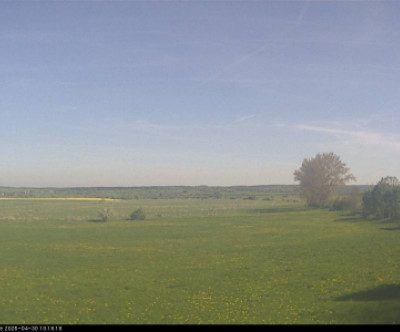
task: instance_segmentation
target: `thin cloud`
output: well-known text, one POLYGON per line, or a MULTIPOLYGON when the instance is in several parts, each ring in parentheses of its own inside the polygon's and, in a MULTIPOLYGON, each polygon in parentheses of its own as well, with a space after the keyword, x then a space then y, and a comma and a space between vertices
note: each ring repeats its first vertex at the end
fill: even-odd
POLYGON ((302 7, 300 12, 298 16, 297 17, 296 22, 296 26, 300 26, 302 23, 305 17, 309 7, 311 3, 311 1, 306 1, 302 7))
MULTIPOLYGON (((200 85, 204 85, 210 82, 215 81, 225 74, 231 71, 238 66, 249 61, 255 57, 261 54, 269 48, 271 44, 271 41, 264 41, 261 46, 252 51, 247 53, 240 57, 235 61, 228 64, 223 68, 216 72, 215 74, 201 82, 200 85)), ((311 0, 307 0, 302 7, 300 12, 297 17, 295 21, 295 28, 299 27, 302 23, 305 17, 309 7, 311 3, 311 0)), ((291 27, 286 34, 288 36, 293 33, 293 29, 291 27)))
POLYGON ((254 118, 257 115, 251 114, 253 115, 245 115, 241 116, 236 119, 235 123, 241 123, 246 121, 247 120, 254 118))
POLYGON ((228 64, 222 69, 220 70, 210 77, 200 82, 200 85, 204 85, 208 83, 216 80, 236 67, 248 61, 254 57, 260 54, 268 48, 270 44, 271 43, 267 42, 262 45, 262 46, 251 52, 247 53, 239 58, 235 61, 228 64))
POLYGON ((359 143, 370 146, 378 146, 391 149, 391 150, 400 151, 400 142, 398 138, 380 133, 368 131, 358 130, 350 130, 338 128, 333 128, 317 126, 305 125, 295 125, 294 127, 300 130, 316 132, 332 135, 339 137, 344 137, 348 138, 350 137, 356 140, 357 143, 359 143))

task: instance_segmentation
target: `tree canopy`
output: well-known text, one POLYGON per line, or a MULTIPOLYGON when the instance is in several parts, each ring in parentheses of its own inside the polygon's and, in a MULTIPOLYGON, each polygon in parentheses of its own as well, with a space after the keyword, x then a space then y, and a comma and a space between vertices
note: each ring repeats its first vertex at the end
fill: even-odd
POLYGON ((317 154, 314 158, 304 159, 300 168, 294 172, 294 180, 300 182, 300 193, 306 200, 308 206, 315 207, 327 207, 329 202, 336 193, 337 187, 355 179, 353 174, 349 173, 350 169, 341 161, 340 157, 333 153, 323 153, 321 154, 317 154))

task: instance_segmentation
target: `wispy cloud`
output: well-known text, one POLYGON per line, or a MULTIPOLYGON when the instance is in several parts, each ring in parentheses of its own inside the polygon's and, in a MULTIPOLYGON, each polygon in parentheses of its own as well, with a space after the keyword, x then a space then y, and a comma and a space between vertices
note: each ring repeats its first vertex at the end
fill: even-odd
POLYGON ((393 135, 391 135, 375 132, 364 130, 351 130, 347 129, 318 126, 300 124, 293 127, 300 130, 308 131, 317 132, 330 135, 333 135, 337 137, 346 139, 350 138, 354 139, 356 143, 370 146, 374 146, 394 150, 400 152, 400 138, 393 135))
POLYGON ((297 17, 296 22, 296 26, 300 26, 302 23, 306 15, 308 9, 311 3, 311 1, 309 0, 307 1, 306 1, 302 7, 300 12, 298 16, 297 17))
POLYGON ((3 42, 11 42, 15 43, 17 42, 42 43, 51 42, 56 40, 60 38, 60 35, 54 32, 44 31, 33 31, 35 30, 29 31, 0 31, 0 40, 3 42))
POLYGON ((242 123, 255 117, 257 115, 252 114, 250 115, 246 115, 240 116, 236 118, 235 123, 242 123))
POLYGON ((214 74, 211 76, 200 82, 200 85, 204 85, 211 82, 218 80, 223 75, 228 73, 240 65, 250 60, 263 52, 269 47, 270 43, 266 42, 267 43, 264 43, 253 51, 245 54, 241 56, 234 61, 229 63, 219 70, 214 74))

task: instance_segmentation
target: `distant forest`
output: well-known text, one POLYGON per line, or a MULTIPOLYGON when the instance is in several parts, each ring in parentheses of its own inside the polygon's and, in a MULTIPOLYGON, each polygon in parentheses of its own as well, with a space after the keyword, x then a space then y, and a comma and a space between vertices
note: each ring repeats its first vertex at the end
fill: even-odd
MULTIPOLYGON (((67 188, 26 188, 0 187, 0 197, 37 198, 68 197, 85 197, 102 198, 125 199, 129 200, 134 199, 174 199, 181 198, 204 199, 213 198, 236 199, 269 199, 276 195, 287 196, 298 195, 298 185, 260 185, 258 186, 231 186, 227 187, 215 186, 159 186, 137 187, 89 187, 67 188)), ((345 195, 355 190, 363 193, 372 189, 373 186, 361 185, 349 185, 339 188, 339 195, 345 195)))

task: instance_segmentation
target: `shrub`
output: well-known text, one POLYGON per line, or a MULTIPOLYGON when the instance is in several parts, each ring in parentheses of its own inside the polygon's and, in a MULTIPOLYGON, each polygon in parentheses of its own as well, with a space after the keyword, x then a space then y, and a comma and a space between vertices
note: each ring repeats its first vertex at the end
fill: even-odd
POLYGON ((145 219, 145 215, 144 211, 140 208, 132 212, 130 216, 130 220, 143 220, 145 219))
POLYGON ((386 177, 381 179, 381 180, 371 191, 367 192, 363 195, 363 208, 362 212, 364 217, 371 215, 379 219, 386 218, 391 219, 395 219, 400 217, 400 183, 396 177, 386 177))
POLYGON ((351 202, 346 198, 336 198, 333 202, 331 208, 329 208, 333 211, 350 210, 352 210, 351 202))
POLYGON ((101 221, 105 222, 109 220, 109 219, 112 215, 112 210, 109 208, 104 208, 98 212, 98 216, 101 221))
POLYGON ((354 189, 351 193, 343 197, 338 197, 333 201, 331 206, 331 210, 335 211, 344 210, 350 210, 355 212, 360 210, 362 205, 362 196, 360 192, 354 189))

